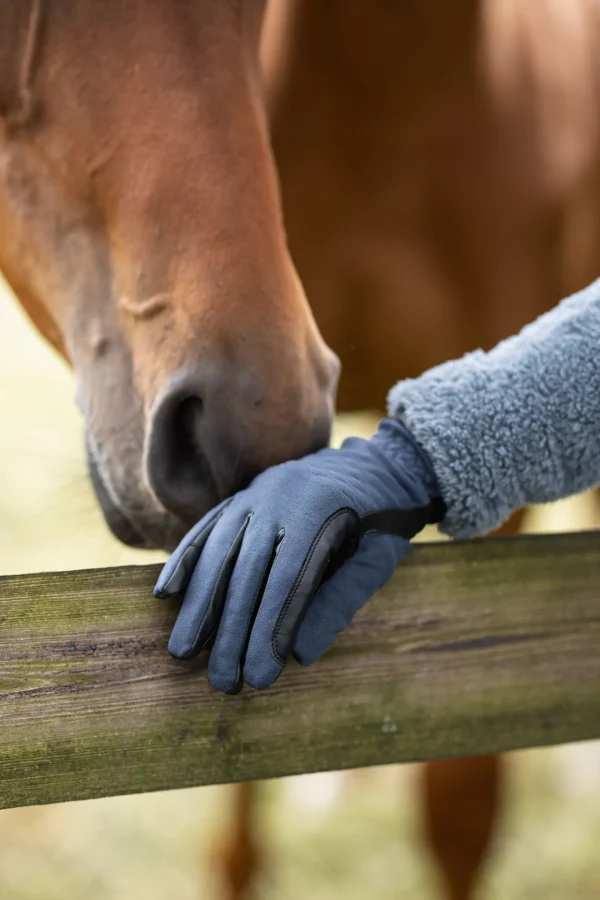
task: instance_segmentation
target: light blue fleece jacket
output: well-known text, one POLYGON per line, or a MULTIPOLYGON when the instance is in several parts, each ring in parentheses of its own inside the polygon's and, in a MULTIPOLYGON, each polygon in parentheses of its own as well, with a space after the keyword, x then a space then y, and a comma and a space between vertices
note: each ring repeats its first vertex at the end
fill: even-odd
POLYGON ((454 537, 469 537, 490 532, 508 518, 512 512, 528 504, 552 501, 579 492, 600 483, 600 279, 488 352, 477 351, 428 371, 419 378, 398 383, 388 395, 389 415, 401 418, 430 457, 447 510, 441 530, 454 537))

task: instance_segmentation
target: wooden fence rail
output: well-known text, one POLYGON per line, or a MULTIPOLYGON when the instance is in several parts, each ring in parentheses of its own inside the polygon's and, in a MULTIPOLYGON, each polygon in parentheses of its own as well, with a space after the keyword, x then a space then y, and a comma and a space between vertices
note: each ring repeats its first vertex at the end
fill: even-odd
POLYGON ((387 588, 374 599, 321 662, 306 670, 292 664, 272 689, 228 698, 207 687, 204 657, 191 663, 173 661, 165 646, 178 604, 153 600, 150 592, 158 570, 155 566, 0 578, 0 808, 394 762, 476 754, 600 737, 600 532, 418 546, 387 588))

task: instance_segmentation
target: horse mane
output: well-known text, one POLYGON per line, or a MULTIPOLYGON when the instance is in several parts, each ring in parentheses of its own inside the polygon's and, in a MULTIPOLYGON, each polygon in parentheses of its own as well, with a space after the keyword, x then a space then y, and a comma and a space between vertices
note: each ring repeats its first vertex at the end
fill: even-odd
MULTIPOLYGON (((0 115, 9 131, 23 128, 30 124, 34 116, 35 106, 32 87, 34 76, 36 59, 40 47, 43 15, 43 0, 31 0, 27 21, 22 55, 20 61, 7 61, 8 47, 4 48, 0 45, 0 63, 5 63, 0 70, 0 80, 7 79, 8 91, 4 84, 0 82, 0 115), (17 72, 15 89, 11 97, 10 85, 15 79, 13 72, 17 72), (3 88, 7 91, 5 96, 1 93, 3 88)), ((15 43, 15 32, 10 28, 6 28, 7 45, 15 43)))

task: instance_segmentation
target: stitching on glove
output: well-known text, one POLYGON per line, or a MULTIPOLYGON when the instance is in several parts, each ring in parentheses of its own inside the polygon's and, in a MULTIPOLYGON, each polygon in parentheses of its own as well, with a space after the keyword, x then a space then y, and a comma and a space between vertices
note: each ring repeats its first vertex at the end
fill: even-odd
MULTIPOLYGON (((252 516, 248 514, 240 530, 236 536, 221 566, 207 605, 205 612, 195 634, 194 640, 190 649, 183 658, 188 658, 197 654, 196 648, 198 637, 207 618, 213 611, 213 607, 215 600, 215 593, 219 589, 222 577, 227 566, 231 564, 231 559, 235 555, 234 565, 239 555, 247 527, 252 516)), ((217 631, 221 620, 221 616, 219 616, 216 624, 200 649, 202 649, 210 643, 217 631)), ((225 589, 225 598, 222 604, 225 604, 227 595, 229 588, 229 580, 225 589)))
POLYGON ((295 597, 302 579, 310 563, 318 545, 319 541, 327 527, 337 518, 343 515, 351 514, 359 519, 356 510, 350 507, 343 507, 332 514, 328 518, 322 525, 317 534, 287 597, 278 615, 274 630, 271 636, 271 653, 275 662, 282 666, 285 665, 285 660, 278 653, 276 647, 276 641, 282 626, 282 623, 289 608, 295 597))
MULTIPOLYGON (((163 598, 171 596, 171 585, 177 575, 181 581, 182 568, 186 570, 184 574, 190 576, 197 563, 208 537, 224 513, 229 504, 227 504, 218 514, 208 521, 200 532, 187 547, 176 565, 168 580, 161 590, 159 597, 163 598), (190 567, 188 562, 191 556, 195 557, 190 567), (198 551, 197 555, 189 551, 198 551)), ((186 589, 182 586, 176 593, 186 589)), ((189 581, 189 576, 185 588, 189 581)))
MULTIPOLYGON (((250 612, 241 648, 235 679, 231 687, 225 691, 229 694, 237 694, 242 690, 244 682, 242 673, 245 662, 250 636, 260 605, 272 566, 279 551, 285 531, 281 530, 278 534, 270 554, 265 563, 257 589, 250 608, 250 612)), ((225 614, 227 603, 227 599, 222 613, 225 614)))

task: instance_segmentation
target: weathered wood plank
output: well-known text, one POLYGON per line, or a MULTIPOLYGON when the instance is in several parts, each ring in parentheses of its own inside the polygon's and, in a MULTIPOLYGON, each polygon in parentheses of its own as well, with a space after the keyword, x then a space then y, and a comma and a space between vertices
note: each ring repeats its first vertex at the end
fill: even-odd
POLYGON ((273 689, 263 693, 246 690, 237 697, 222 696, 206 686, 204 657, 191 664, 170 659, 165 648, 178 604, 153 601, 150 591, 158 570, 156 566, 0 578, 0 807, 41 803, 376 764, 505 750, 600 737, 600 533, 421 545, 320 663, 305 670, 293 664, 273 689))

